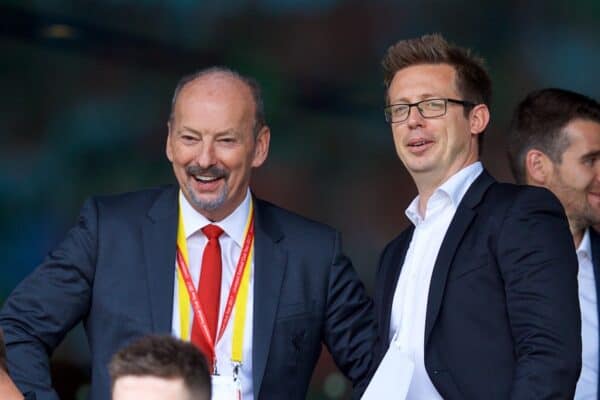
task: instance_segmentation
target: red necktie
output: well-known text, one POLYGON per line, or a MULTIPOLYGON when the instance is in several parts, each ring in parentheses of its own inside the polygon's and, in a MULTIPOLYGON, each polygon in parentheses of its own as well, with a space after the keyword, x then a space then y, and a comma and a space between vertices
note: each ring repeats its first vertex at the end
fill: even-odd
MULTIPOLYGON (((200 303, 206 319, 212 338, 213 343, 216 345, 215 341, 219 315, 222 267, 221 254, 221 250, 218 238, 223 233, 222 229, 215 225, 208 225, 201 229, 208 241, 204 250, 202 261, 200 278, 197 291, 200 303)), ((192 342, 200 348, 205 355, 211 367, 214 363, 214 350, 207 342, 196 322, 192 326, 191 338, 192 342)))

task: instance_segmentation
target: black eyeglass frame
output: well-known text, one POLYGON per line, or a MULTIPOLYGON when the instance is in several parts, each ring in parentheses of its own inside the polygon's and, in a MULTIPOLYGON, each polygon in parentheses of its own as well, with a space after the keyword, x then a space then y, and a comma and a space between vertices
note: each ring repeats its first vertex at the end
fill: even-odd
POLYGON ((384 107, 384 113, 385 119, 387 123, 399 123, 408 120, 410 113, 412 107, 416 107, 420 115, 424 118, 429 119, 441 117, 447 114, 447 104, 448 102, 461 105, 464 107, 474 107, 478 104, 470 101, 448 98, 429 98, 417 102, 411 103, 400 103, 390 104, 384 107), (444 112, 441 114, 433 116, 425 116, 419 105, 426 102, 434 101, 437 100, 444 100, 444 112), (391 113, 388 112, 392 107, 400 105, 409 106, 408 111, 406 114, 406 118, 398 121, 391 121, 391 113))

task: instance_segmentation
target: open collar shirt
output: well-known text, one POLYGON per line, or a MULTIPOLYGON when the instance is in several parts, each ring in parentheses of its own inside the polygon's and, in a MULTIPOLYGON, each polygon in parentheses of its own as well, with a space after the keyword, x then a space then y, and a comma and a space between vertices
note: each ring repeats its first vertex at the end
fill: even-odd
POLYGON ((390 336, 396 340, 402 352, 414 362, 415 366, 407 397, 407 400, 434 399, 442 399, 430 379, 425 368, 424 357, 424 339, 427 304, 430 284, 434 266, 440 247, 458 206, 467 190, 483 170, 481 162, 475 162, 456 173, 434 191, 427 203, 425 215, 420 215, 418 207, 420 196, 416 197, 406 210, 406 215, 415 226, 414 232, 404 262, 394 295, 391 315, 390 336))
POLYGON ((599 347, 597 297, 594 271, 592 259, 590 232, 589 227, 585 232, 582 240, 577 249, 578 267, 578 286, 581 315, 582 339, 582 367, 580 376, 576 388, 574 400, 597 399, 598 381, 598 353, 599 347))

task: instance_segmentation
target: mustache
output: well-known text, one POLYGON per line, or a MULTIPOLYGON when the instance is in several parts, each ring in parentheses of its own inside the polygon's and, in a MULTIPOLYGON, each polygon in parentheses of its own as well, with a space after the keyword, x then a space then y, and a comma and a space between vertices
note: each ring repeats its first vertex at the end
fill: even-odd
POLYGON ((218 178, 224 178, 228 177, 228 171, 224 169, 214 165, 207 168, 203 168, 197 165, 187 166, 185 170, 187 174, 192 175, 197 175, 208 176, 218 178))

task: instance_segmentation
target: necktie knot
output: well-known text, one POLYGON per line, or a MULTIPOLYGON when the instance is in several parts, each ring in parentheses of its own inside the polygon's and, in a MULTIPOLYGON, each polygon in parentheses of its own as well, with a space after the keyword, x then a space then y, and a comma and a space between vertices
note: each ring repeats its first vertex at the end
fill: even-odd
POLYGON ((201 229, 204 234, 209 240, 218 239, 221 234, 223 233, 223 230, 219 227, 215 225, 211 224, 206 226, 201 229))

